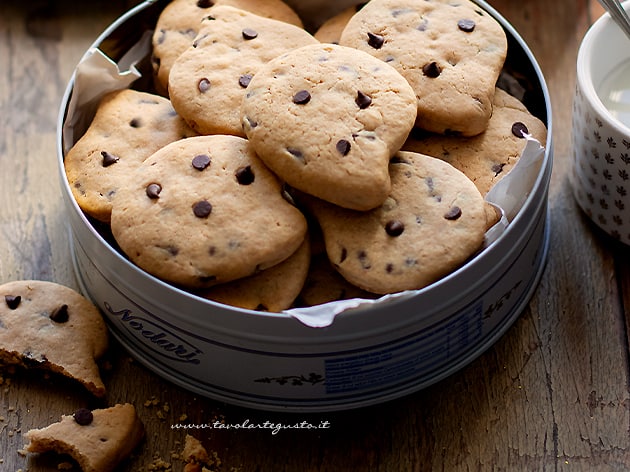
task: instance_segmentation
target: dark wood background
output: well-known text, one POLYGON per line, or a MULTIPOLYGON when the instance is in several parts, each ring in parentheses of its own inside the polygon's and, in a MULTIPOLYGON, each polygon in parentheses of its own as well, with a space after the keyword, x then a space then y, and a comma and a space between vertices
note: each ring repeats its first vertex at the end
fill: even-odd
MULTIPOLYGON (((628 308, 630 301, 630 249, 616 245, 592 226, 576 207, 567 180, 571 157, 571 112, 577 49, 585 30, 603 12, 595 0, 490 0, 491 4, 516 27, 536 55, 548 82, 552 99, 555 157, 550 194, 551 245, 548 264, 534 298, 508 333, 476 361, 451 377, 416 394, 386 404, 347 412, 299 415, 251 411, 204 399, 172 386, 134 362, 114 344, 104 376, 109 392, 105 403, 128 402, 135 404, 147 430, 147 437, 131 459, 121 467, 121 471, 183 470, 179 458, 185 431, 170 429, 184 414, 192 424, 216 420, 284 423, 329 421, 330 429, 309 431, 194 431, 222 463, 211 470, 231 471, 525 471, 536 470, 605 471, 630 470, 630 405, 628 366, 628 308)), ((1 1, 0 8, 0 282, 30 278, 50 280, 75 287, 55 157, 56 115, 65 86, 82 54, 104 28, 135 2, 130 0, 54 1, 1 1)), ((17 371, 0 376, 0 471, 55 471, 62 458, 50 454, 30 459, 18 453, 23 444, 22 434, 31 428, 43 426, 81 406, 101 406, 73 384, 51 375, 43 380, 40 372, 17 371)))

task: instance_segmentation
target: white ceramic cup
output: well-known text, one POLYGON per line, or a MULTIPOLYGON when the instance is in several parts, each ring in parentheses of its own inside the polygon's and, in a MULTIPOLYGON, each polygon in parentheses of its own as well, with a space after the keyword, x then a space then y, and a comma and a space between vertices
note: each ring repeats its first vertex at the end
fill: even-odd
MULTIPOLYGON (((622 124, 606 107, 600 97, 604 81, 625 62, 630 60, 630 41, 607 13, 593 24, 584 37, 579 49, 577 61, 577 80, 573 106, 572 142, 573 146, 573 166, 570 178, 576 200, 587 215, 608 234, 626 244, 630 244, 630 126, 622 124)), ((630 0, 623 4, 626 11, 630 11, 630 0)), ((628 75, 626 88, 630 89, 630 75, 628 75)))

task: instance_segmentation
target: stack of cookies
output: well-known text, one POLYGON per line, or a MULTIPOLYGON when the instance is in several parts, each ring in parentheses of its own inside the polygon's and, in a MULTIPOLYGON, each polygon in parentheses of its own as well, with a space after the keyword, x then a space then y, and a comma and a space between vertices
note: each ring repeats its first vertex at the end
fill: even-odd
POLYGON ((85 213, 108 226, 120 250, 134 263, 153 275, 200 296, 237 307, 272 312, 353 297, 373 298, 385 294, 424 288, 457 269, 482 249, 485 232, 499 219, 496 211, 483 197, 516 164, 529 134, 545 145, 546 127, 517 99, 496 86, 507 55, 507 38, 499 22, 470 0, 375 0, 343 11, 312 33, 305 30, 299 16, 280 0, 173 0, 160 14, 153 37, 154 90, 124 90, 106 95, 89 129, 65 156, 65 168, 74 196, 85 213))

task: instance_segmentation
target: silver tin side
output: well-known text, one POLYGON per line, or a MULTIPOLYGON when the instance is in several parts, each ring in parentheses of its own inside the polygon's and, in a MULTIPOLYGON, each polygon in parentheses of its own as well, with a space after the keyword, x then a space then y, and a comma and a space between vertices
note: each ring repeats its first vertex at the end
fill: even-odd
MULTIPOLYGON (((490 346, 511 326, 531 297, 544 267, 548 245, 547 198, 552 161, 551 107, 544 78, 530 50, 512 27, 484 1, 476 2, 501 22, 510 38, 510 55, 523 64, 535 84, 539 112, 548 126, 547 147, 540 174, 525 205, 503 235, 470 263, 409 299, 344 312, 327 328, 310 328, 285 314, 268 314, 232 308, 193 296, 169 285, 140 270, 124 258, 81 212, 73 197, 64 174, 61 132, 73 86, 71 80, 63 100, 59 118, 58 153, 62 190, 70 225, 70 238, 77 277, 84 291, 102 310, 115 337, 147 368, 192 392, 234 404, 268 410, 327 411, 364 406, 396 398, 435 383, 471 362, 490 346)), ((120 18, 98 38, 94 45, 123 51, 133 43, 139 23, 151 26, 167 1, 147 1, 120 18)))

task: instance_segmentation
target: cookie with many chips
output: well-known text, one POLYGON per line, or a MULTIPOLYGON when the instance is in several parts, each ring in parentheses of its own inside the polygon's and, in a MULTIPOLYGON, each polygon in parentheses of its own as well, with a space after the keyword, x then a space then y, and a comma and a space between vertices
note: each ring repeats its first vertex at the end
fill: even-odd
POLYGON ((281 54, 294 48, 310 44, 318 44, 317 40, 303 29, 287 23, 262 17, 233 7, 218 5, 212 9, 212 15, 203 20, 197 37, 191 46, 181 54, 172 66, 169 78, 169 95, 174 108, 198 134, 228 134, 245 137, 240 117, 240 106, 249 84, 259 67, 281 54))
POLYGON ((473 181, 483 196, 516 165, 526 145, 525 134, 529 134, 544 146, 546 142, 547 129, 542 121, 530 113, 518 99, 497 88, 493 103, 493 114, 489 121, 487 129, 479 135, 472 137, 444 136, 444 135, 412 133, 403 146, 403 150, 425 154, 442 159, 461 171, 473 181))
POLYGON ((321 226, 329 259, 342 276, 353 284, 372 293, 383 294, 422 288, 451 272, 463 264, 481 248, 487 224, 485 202, 474 184, 462 173, 449 164, 432 157, 410 152, 400 151, 392 160, 389 167, 392 178, 392 189, 384 203, 376 209, 366 212, 353 211, 303 196, 299 198, 313 214, 321 226))
POLYGON ((502 27, 491 15, 470 0, 432 0, 428 1, 406 0, 372 0, 352 17, 341 35, 340 44, 361 50, 388 63, 397 70, 409 81, 417 97, 417 126, 432 132, 470 136, 478 134, 484 130, 492 113, 492 100, 496 83, 507 55, 507 37, 502 27))
POLYGON ((203 19, 212 15, 212 11, 215 6, 226 5, 251 12, 260 16, 286 22, 299 27, 303 26, 301 19, 288 5, 281 0, 172 0, 160 14, 152 38, 153 49, 152 60, 156 88, 160 94, 168 95, 168 81, 171 68, 176 59, 190 46, 197 35, 203 19))
POLYGON ((235 136, 214 135, 192 137, 167 145, 147 159, 129 178, 127 184, 114 201, 111 223, 112 234, 123 252, 135 263, 148 272, 169 282, 188 287, 206 287, 249 276, 280 263, 294 253, 304 240, 306 232, 306 222, 302 213, 284 198, 282 184, 257 157, 247 140, 235 136))
POLYGON ((357 210, 369 210, 382 204, 390 191, 389 159, 402 146, 414 124, 416 116, 415 96, 409 84, 397 71, 385 63, 364 52, 332 44, 318 44, 294 49, 274 59, 259 69, 250 83, 241 109, 243 128, 255 151, 269 168, 292 187, 340 206, 357 210))
POLYGON ((125 185, 127 176, 148 157, 163 146, 177 140, 195 135, 173 108, 169 100, 157 95, 129 89, 108 93, 100 102, 95 116, 86 132, 73 146, 68 152, 64 160, 65 173, 74 198, 84 212, 102 222, 109 222, 111 214, 112 201, 120 187, 125 185))

